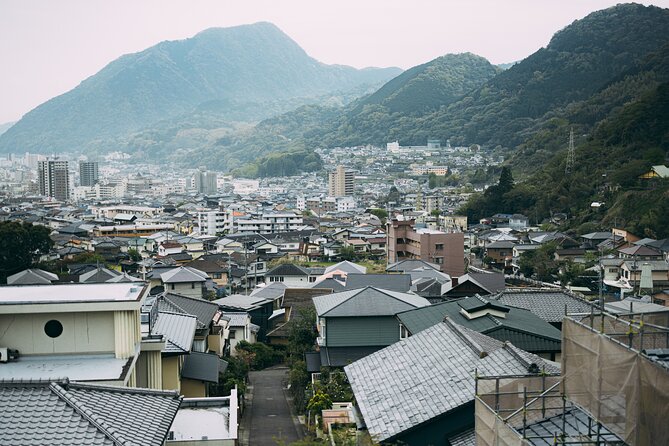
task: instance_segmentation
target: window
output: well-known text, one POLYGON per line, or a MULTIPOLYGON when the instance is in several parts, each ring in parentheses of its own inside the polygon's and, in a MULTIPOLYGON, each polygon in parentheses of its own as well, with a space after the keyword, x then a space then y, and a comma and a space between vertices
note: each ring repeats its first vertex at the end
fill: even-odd
POLYGON ((309 282, 312 283, 316 281, 316 276, 310 276, 309 278, 309 282))
POLYGON ((439 251, 443 251, 444 247, 444 244, 442 243, 439 243, 435 244, 435 250, 439 251))
POLYGON ((229 339, 235 339, 235 337, 236 331, 234 330, 230 330, 229 335, 229 339))
POLYGON ((444 263, 444 261, 443 257, 434 257, 434 263, 440 265, 444 263))
POLYGON ((195 284, 193 281, 191 284, 191 288, 194 289, 195 288, 195 284))
POLYGON ((175 289, 175 284, 170 284, 170 289, 173 290, 175 289))
POLYGON ((50 320, 45 324, 44 328, 45 334, 51 338, 57 338, 62 334, 63 330, 63 326, 59 321, 55 320, 50 320))

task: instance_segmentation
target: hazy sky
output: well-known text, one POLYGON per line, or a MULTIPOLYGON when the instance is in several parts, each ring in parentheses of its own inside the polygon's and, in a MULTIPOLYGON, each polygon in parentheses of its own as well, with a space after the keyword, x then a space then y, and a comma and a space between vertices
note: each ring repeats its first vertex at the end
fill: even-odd
MULTIPOLYGON (((522 59, 548 43, 552 34, 592 11, 620 3, 615 0, 335 0, 328 1, 310 0, 58 0, 0 0, 0 123, 17 120, 26 112, 50 98, 68 91, 121 55, 142 50, 163 40, 183 39, 209 27, 224 27, 260 21, 271 21, 289 35, 313 57, 323 62, 357 66, 396 66, 408 68, 447 53, 472 52, 485 57, 494 63, 505 63, 522 59)), ((641 3, 669 7, 669 0, 656 0, 641 3)))

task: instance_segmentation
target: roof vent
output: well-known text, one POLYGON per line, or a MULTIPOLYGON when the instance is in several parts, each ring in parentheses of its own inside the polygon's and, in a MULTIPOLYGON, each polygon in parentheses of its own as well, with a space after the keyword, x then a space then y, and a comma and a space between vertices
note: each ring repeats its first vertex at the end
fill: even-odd
POLYGON ((4 347, 0 347, 0 363, 6 363, 10 361, 19 357, 19 351, 17 350, 11 349, 4 347))

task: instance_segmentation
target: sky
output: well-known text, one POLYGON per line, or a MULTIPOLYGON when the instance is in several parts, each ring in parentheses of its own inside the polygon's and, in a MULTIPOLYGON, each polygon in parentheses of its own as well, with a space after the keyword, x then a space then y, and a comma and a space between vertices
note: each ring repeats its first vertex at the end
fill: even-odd
MULTIPOLYGON (((615 5, 618 0, 257 0, 0 0, 0 123, 15 121, 33 108, 53 97, 65 93, 121 55, 140 51, 161 41, 183 39, 211 27, 226 27, 263 21, 273 22, 292 38, 313 57, 324 63, 349 65, 360 68, 368 66, 397 66, 406 69, 449 53, 473 52, 496 64, 518 61, 547 45, 555 32, 593 11, 615 5)), ((641 2, 669 8, 669 0, 641 2)))

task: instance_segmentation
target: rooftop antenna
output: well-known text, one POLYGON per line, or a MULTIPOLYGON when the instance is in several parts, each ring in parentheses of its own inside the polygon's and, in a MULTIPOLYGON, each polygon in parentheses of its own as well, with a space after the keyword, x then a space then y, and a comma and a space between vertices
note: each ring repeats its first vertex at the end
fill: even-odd
POLYGON ((575 151, 574 146, 574 138, 573 127, 571 127, 570 131, 569 144, 566 161, 565 168, 565 174, 568 175, 571 173, 574 166, 575 151))

